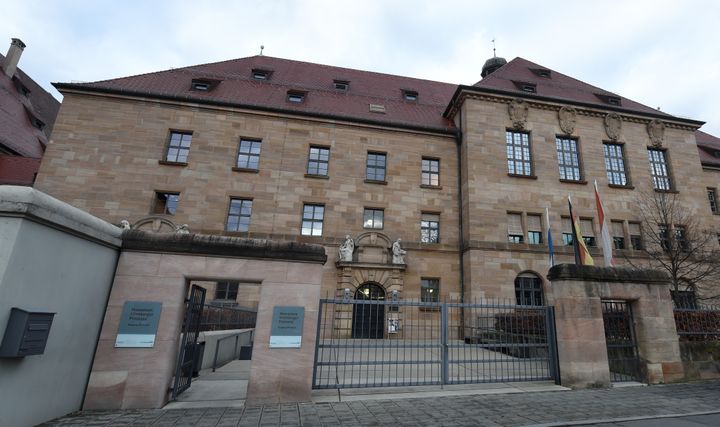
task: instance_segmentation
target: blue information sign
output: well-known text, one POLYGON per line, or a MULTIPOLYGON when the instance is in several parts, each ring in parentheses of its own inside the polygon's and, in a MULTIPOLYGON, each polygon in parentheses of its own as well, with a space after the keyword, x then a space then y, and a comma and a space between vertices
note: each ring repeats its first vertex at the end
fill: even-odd
POLYGON ((115 347, 150 348, 154 346, 155 339, 157 332, 161 310, 162 303, 158 302, 136 301, 126 301, 124 305, 115 344, 115 347))
POLYGON ((301 346, 304 316, 304 307, 294 306, 275 306, 273 312, 269 348, 300 348, 301 346))

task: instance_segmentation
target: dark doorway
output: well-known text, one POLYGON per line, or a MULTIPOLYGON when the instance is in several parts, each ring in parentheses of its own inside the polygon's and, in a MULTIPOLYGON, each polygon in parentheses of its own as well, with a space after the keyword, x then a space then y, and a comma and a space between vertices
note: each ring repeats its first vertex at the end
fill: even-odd
POLYGON ((373 283, 366 283, 359 287, 355 294, 355 300, 353 308, 352 337, 357 338, 381 339, 384 337, 385 309, 385 305, 375 303, 375 301, 385 301, 385 291, 379 284, 373 283))
POLYGON ((631 306, 628 301, 608 300, 602 300, 602 309, 611 382, 636 381, 641 381, 640 368, 640 363, 631 306))

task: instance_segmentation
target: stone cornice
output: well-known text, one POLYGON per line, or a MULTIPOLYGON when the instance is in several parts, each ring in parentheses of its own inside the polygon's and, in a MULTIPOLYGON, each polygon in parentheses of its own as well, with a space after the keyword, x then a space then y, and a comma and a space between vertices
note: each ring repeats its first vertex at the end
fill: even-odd
POLYGON ((622 268, 614 267, 601 267, 570 264, 559 264, 550 268, 547 276, 548 280, 572 280, 610 282, 636 283, 665 285, 669 284, 669 276, 663 271, 647 269, 622 268))

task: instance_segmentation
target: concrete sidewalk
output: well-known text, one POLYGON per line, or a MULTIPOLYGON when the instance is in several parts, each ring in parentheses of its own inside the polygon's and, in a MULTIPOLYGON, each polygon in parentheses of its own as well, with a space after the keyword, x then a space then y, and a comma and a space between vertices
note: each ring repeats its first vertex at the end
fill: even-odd
POLYGON ((550 426, 591 424, 625 426, 704 425, 694 419, 714 423, 715 416, 671 418, 666 416, 720 413, 720 380, 680 384, 571 391, 550 391, 502 394, 482 394, 393 399, 382 399, 342 402, 273 405, 237 408, 203 408, 160 410, 138 410, 103 412, 84 412, 56 420, 43 425, 50 426, 90 425, 99 426, 193 426, 197 427, 262 426, 367 426, 376 425, 439 426, 515 426, 541 425, 550 426))

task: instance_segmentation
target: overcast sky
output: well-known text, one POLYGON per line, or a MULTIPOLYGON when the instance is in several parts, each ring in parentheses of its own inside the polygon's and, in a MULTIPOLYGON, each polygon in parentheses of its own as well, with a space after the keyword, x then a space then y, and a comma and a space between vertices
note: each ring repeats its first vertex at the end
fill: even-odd
POLYGON ((50 82, 92 81, 255 55, 265 46, 265 55, 462 84, 472 84, 479 80, 483 62, 492 55, 492 38, 497 40, 497 54, 509 60, 518 56, 666 112, 708 122, 702 129, 720 137, 720 1, 536 1, 378 1, 374 0, 338 1, 153 1, 51 1, 5 0, 0 8, 3 17, 0 33, 0 51, 6 51, 12 37, 21 38, 27 45, 19 66, 60 99, 50 82))

